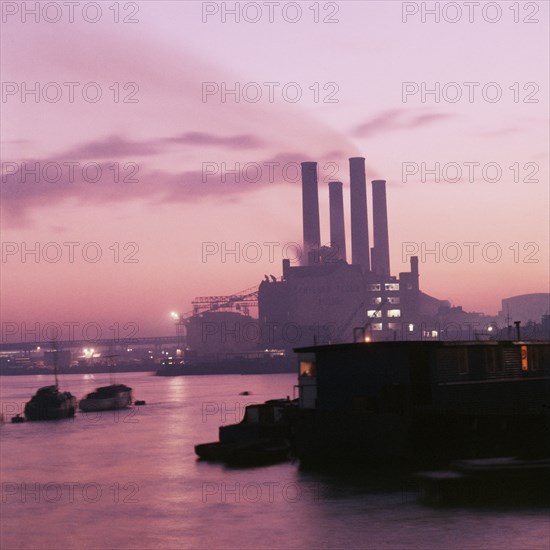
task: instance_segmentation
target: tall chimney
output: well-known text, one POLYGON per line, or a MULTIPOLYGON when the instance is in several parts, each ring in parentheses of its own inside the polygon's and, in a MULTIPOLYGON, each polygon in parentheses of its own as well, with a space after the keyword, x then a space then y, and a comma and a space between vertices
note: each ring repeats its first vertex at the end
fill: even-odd
POLYGON ((410 261, 411 274, 413 290, 419 291, 419 260, 418 256, 411 256, 410 261))
POLYGON ((350 170, 350 197, 352 253, 352 263, 355 265, 361 265, 364 271, 370 271, 369 241, 368 232, 368 222, 366 194, 365 158, 361 157, 349 158, 350 170))
POLYGON ((374 241, 373 260, 373 271, 382 276, 390 276, 390 270, 389 245, 388 226, 386 196, 386 180, 374 180, 372 183, 373 205, 373 237, 374 241))
POLYGON ((314 258, 316 253, 320 248, 320 226, 317 175, 317 162, 301 162, 302 178, 302 195, 303 217, 303 251, 306 265, 310 265, 315 263, 314 258))
POLYGON ((345 226, 344 221, 343 186, 342 182, 337 181, 329 182, 330 225, 330 236, 331 246, 333 250, 335 259, 346 260, 345 226))

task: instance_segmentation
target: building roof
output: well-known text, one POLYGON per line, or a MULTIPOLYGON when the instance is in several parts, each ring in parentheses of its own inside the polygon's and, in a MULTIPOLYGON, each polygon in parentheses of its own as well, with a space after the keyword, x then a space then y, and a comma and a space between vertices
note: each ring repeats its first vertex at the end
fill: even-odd
POLYGON ((550 341, 526 341, 504 340, 479 340, 433 341, 421 341, 417 340, 405 341, 385 341, 362 343, 364 342, 333 344, 294 348, 294 352, 299 353, 303 353, 333 351, 340 351, 363 348, 380 347, 416 347, 421 346, 428 347, 461 346, 479 346, 516 345, 549 345, 550 341))

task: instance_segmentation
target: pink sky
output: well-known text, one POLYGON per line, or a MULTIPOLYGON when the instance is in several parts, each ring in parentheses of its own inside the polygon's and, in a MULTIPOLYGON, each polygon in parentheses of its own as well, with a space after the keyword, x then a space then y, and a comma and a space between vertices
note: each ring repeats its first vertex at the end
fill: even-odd
POLYGON ((451 243, 459 243, 464 257, 455 263, 428 255, 420 260, 421 290, 469 310, 497 313, 502 297, 549 290, 548 81, 548 2, 536 2, 538 23, 515 23, 511 3, 501 1, 502 18, 494 24, 484 20, 480 8, 471 24, 465 12, 460 22, 421 23, 420 13, 402 23, 402 2, 320 2, 322 19, 338 6, 337 23, 314 23, 311 2, 302 2, 303 16, 295 23, 286 22, 277 10, 272 24, 266 11, 260 23, 220 21, 220 13, 201 22, 202 2, 138 2, 137 24, 115 24, 105 2, 99 23, 84 22, 77 8, 73 24, 65 12, 58 23, 22 21, 21 13, 7 15, 2 27, 2 83, 15 83, 19 91, 2 99, 2 160, 5 173, 25 163, 78 163, 71 183, 66 168, 58 182, 20 180, 18 173, 2 180, 2 323, 98 323, 108 338, 112 323, 138 322, 140 335, 173 333, 169 311, 187 312, 194 296, 228 294, 257 285, 265 273, 281 276, 282 245, 302 240, 300 183, 285 180, 277 167, 271 182, 264 162, 319 161, 322 239, 328 242, 328 175, 344 182, 348 253, 350 248, 347 157, 366 156, 367 178, 387 179, 392 273, 409 270, 402 257, 403 242, 443 250, 454 257, 451 243), (402 83, 477 82, 473 103, 466 98, 454 103, 416 95, 402 101, 402 83), (201 96, 203 82, 258 83, 265 94, 257 103, 201 96), (222 181, 218 173, 203 180, 202 163, 222 164, 256 163, 264 168, 260 181, 222 181), (456 162, 463 170, 462 180, 436 182, 413 175, 401 181, 404 162, 430 167, 456 162), (70 104, 66 85, 58 102, 22 100, 21 86, 34 84, 77 82, 75 101, 70 104), (258 244, 263 253, 257 263, 218 254, 203 259, 203 243, 258 244), (99 162, 104 175, 98 183, 83 181, 81 165, 99 162), (104 95, 96 104, 82 100, 81 89, 86 82, 95 82, 104 95), (300 84, 303 99, 291 104, 279 92, 289 81, 300 84), (126 82, 137 82, 136 103, 113 102, 112 85, 120 82, 121 98, 135 89, 126 82), (37 244, 57 261, 21 257, 21 249, 37 244), (484 100, 481 90, 489 81, 499 84, 503 97, 494 103, 484 100), (491 162, 502 168, 500 181, 486 181, 480 169, 491 162), (122 179, 137 165, 136 181, 114 183, 111 166, 118 161, 122 179), (333 103, 313 101, 312 84, 319 83, 321 98, 336 90, 333 103), (94 264, 81 256, 87 242, 89 255, 100 247, 102 258, 94 264), (276 82, 274 101, 269 103, 264 82, 276 82), (464 163, 479 163, 471 183, 464 163), (478 242, 470 262, 465 242, 478 242), (272 259, 264 242, 279 243, 272 259), (71 263, 67 241, 74 243, 75 258, 71 263), (518 166, 520 182, 514 182, 513 165, 518 166), (523 103, 529 92, 539 102, 523 103), (514 82, 521 101, 514 102, 514 82), (503 255, 494 262, 495 246, 503 255))

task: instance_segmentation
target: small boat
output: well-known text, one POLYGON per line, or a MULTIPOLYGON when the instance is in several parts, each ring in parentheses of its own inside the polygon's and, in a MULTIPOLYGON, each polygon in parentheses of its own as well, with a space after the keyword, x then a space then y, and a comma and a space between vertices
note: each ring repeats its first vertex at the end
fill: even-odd
POLYGON ((26 405, 24 410, 25 416, 28 421, 55 420, 74 417, 76 408, 76 398, 69 392, 60 392, 57 384, 40 388, 26 405))
POLYGON ((247 405, 244 417, 241 423, 219 427, 219 441, 195 445, 195 452, 201 459, 209 461, 221 461, 230 465, 241 466, 255 466, 275 463, 289 460, 291 449, 291 436, 287 413, 290 408, 295 407, 296 403, 286 399, 269 400, 263 404, 247 405))
POLYGON ((79 406, 80 410, 87 412, 122 409, 132 405, 132 388, 122 384, 110 384, 112 385, 97 388, 94 392, 87 394, 85 398, 79 401, 79 406))
MULTIPOLYGON (((24 411, 26 420, 30 421, 55 420, 74 417, 77 403, 75 397, 69 392, 59 392, 57 365, 58 353, 56 342, 52 340, 52 352, 54 360, 54 374, 55 384, 39 388, 36 393, 25 406, 24 411)), ((18 419, 20 415, 11 420, 16 423, 23 421, 18 419)))

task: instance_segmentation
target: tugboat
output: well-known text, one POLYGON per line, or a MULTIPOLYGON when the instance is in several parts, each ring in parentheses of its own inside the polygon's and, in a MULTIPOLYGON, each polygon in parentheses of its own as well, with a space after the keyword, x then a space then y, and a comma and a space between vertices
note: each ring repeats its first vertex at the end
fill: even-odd
POLYGON ((219 441, 195 445, 195 451, 199 458, 209 461, 220 461, 235 466, 254 466, 270 464, 286 461, 290 459, 291 445, 291 436, 287 413, 290 408, 295 407, 296 403, 286 399, 269 400, 263 404, 247 405, 244 417, 241 423, 219 427, 219 441))
MULTIPOLYGON (((54 366, 55 384, 39 388, 36 393, 25 406, 24 413, 27 421, 55 420, 74 417, 76 406, 76 398, 69 392, 60 392, 59 388, 57 372, 57 351, 53 343, 54 359, 54 366)), ((13 422, 21 422, 21 420, 17 420, 13 422)))
POLYGON ((94 392, 87 394, 85 398, 79 401, 79 409, 85 412, 111 410, 126 408, 132 404, 132 388, 122 384, 111 384, 111 385, 97 388, 94 392))
POLYGON ((57 383, 54 385, 46 386, 39 389, 29 402, 26 403, 24 411, 27 421, 55 420, 74 417, 76 406, 76 398, 69 392, 60 392, 57 383))

